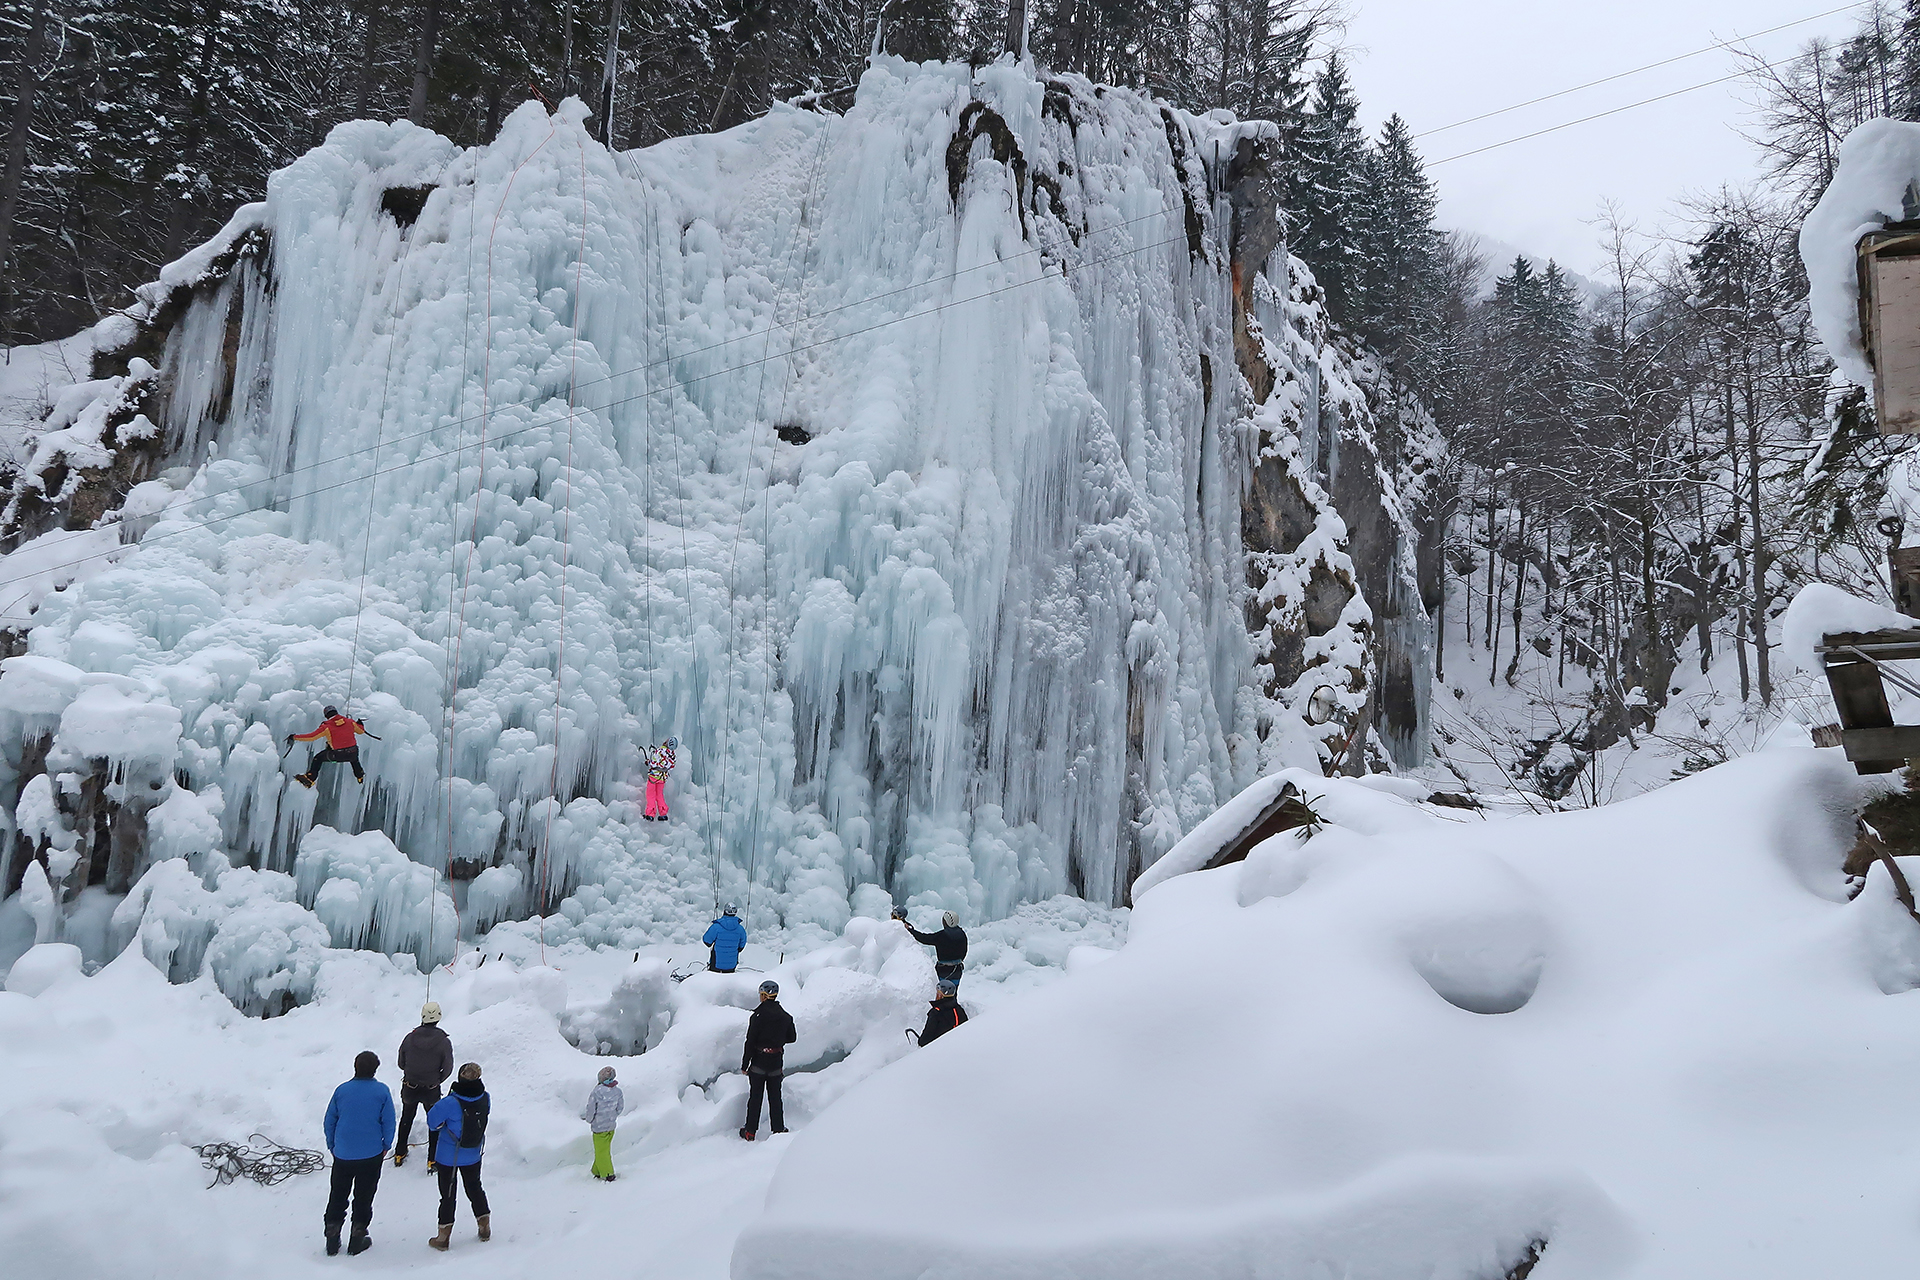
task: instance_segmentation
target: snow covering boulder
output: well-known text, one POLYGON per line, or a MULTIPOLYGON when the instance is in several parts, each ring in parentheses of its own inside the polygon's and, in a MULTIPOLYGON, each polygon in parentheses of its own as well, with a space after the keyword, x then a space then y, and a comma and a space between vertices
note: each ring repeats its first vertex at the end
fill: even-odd
POLYGON ((7 975, 5 989, 11 993, 33 997, 62 982, 80 978, 83 974, 83 958, 79 947, 70 944, 49 942, 36 945, 15 961, 7 975))
POLYGON ((316 915, 295 901, 295 878, 281 873, 243 868, 214 869, 210 888, 183 858, 174 858, 152 865, 112 916, 117 947, 136 939, 151 965, 177 983, 208 973, 232 1003, 246 1013, 279 1013, 287 1003, 302 1003, 311 996, 314 980, 332 945, 328 929, 316 915))
POLYGON ((1911 1161, 1905 1136, 1856 1098, 1898 1084, 1920 1047, 1920 1026, 1896 991, 1910 987, 1920 928, 1892 914, 1884 875, 1853 903, 1837 894, 1853 809, 1869 792, 1836 755, 1800 748, 1753 755, 1629 802, 1569 815, 1462 821, 1344 779, 1323 782, 1327 827, 1275 836, 1242 862, 1170 878, 1138 897, 1128 943, 1118 954, 951 1034, 873 1078, 798 1135, 731 1263, 734 1280, 928 1276, 1138 1278, 1169 1275, 1335 1275, 1383 1280, 1485 1280, 1537 1259, 1539 1276, 1646 1277, 1715 1273, 1729 1256, 1765 1257, 1767 1275, 1868 1274, 1901 1264, 1912 1233, 1884 1217, 1905 1193, 1881 1182, 1911 1161), (872 1158, 880 1148, 938 1153, 937 1187, 872 1158), (1371 831, 1340 823, 1343 804, 1371 831))

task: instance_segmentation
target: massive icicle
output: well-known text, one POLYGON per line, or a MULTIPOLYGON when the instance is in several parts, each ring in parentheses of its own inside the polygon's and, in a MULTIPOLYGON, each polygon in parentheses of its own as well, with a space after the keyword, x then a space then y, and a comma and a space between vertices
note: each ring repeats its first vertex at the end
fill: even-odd
POLYGON ((548 936, 619 944, 687 928, 724 896, 749 904, 754 927, 838 929, 889 899, 988 917, 1063 891, 1115 902, 1143 866, 1262 769, 1364 755, 1364 719, 1406 763, 1424 750, 1424 623, 1416 579, 1417 475, 1434 445, 1418 407, 1389 406, 1393 443, 1374 430, 1384 379, 1331 344, 1310 275, 1281 246, 1272 127, 1193 118, 1136 95, 1005 63, 977 70, 879 58, 846 117, 785 108, 731 131, 612 155, 589 139, 580 103, 520 109, 491 146, 465 150, 405 122, 344 124, 96 336, 95 379, 60 397, 8 507, 9 546, 59 527, 117 529, 132 544, 44 598, 0 688, 10 890, 33 859, 77 849, 65 881, 125 891, 157 856, 155 813, 176 845, 217 821, 233 861, 291 873, 335 940, 434 953, 435 912, 375 845, 313 847, 312 829, 382 832, 403 855, 455 880, 463 930, 541 911, 548 936), (331 768, 315 793, 290 786, 281 737, 311 727, 325 701, 367 718, 369 787, 331 768), (66 721, 90 697, 178 716, 173 753, 74 740, 66 721), (632 802, 638 743, 681 738, 671 824, 642 823, 632 802), (1295 708, 1323 684, 1341 695, 1341 718, 1311 730, 1295 708))

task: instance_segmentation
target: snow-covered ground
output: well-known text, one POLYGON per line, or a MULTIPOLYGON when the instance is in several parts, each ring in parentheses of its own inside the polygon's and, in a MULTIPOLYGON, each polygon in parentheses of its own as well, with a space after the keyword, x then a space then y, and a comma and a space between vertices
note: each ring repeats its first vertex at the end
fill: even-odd
POLYGON ((734 1257, 733 1280, 944 1277, 1334 1276, 1357 1280, 1492 1280, 1540 1248, 1532 1280, 1606 1277, 1769 1280, 1905 1274, 1919 1240, 1920 1149, 1899 1105, 1920 1051, 1911 987, 1920 981, 1920 926, 1897 902, 1883 870, 1850 902, 1840 868, 1855 805, 1871 789, 1832 750, 1768 749, 1630 801, 1576 813, 1494 819, 1427 808, 1359 783, 1307 784, 1328 824, 1317 834, 1275 836, 1240 864, 1174 877, 1138 897, 1128 944, 1114 959, 1051 987, 867 1082, 797 1138, 734 1257), (937 1187, 873 1156, 888 1150, 937 1153, 937 1187))
MULTIPOLYGON (((432 987, 460 1061, 480 1061, 495 1104, 485 1165, 496 1237, 482 1248, 463 1209, 453 1257, 473 1277, 584 1274, 696 1279, 726 1276, 733 1238, 759 1209, 767 1182, 791 1138, 740 1142, 746 1084, 737 1071, 743 1027, 762 975, 775 976, 802 1037, 788 1052, 787 1123, 802 1132, 844 1091, 912 1051, 903 1030, 921 1025, 933 980, 929 953, 890 921, 857 918, 837 945, 785 957, 754 943, 733 977, 698 972, 705 950, 686 946, 623 951, 540 945, 534 932, 502 931, 437 975, 432 987), (629 1106, 615 1141, 616 1184, 592 1181, 587 1128, 576 1118, 598 1067, 617 1065, 629 1106), (646 1053, 588 1057, 567 1034, 594 1048, 625 1035, 652 1044, 646 1053)), ((373 953, 336 953, 321 969, 315 1001, 274 1019, 241 1017, 212 980, 171 986, 136 945, 90 977, 69 971, 40 992, 60 958, 60 947, 42 947, 14 967, 0 1013, 0 1248, 9 1278, 301 1276, 323 1265, 379 1274, 441 1264, 425 1247, 438 1203, 422 1159, 384 1174, 372 1231, 377 1248, 352 1262, 324 1258, 318 1225, 327 1190, 325 1172, 266 1188, 247 1183, 213 1188, 189 1145, 264 1135, 293 1146, 319 1148, 326 1099, 363 1047, 382 1055, 381 1079, 398 1087, 393 1055, 428 989, 422 975, 373 953)), ((975 930, 963 996, 974 1018, 988 1023, 1024 991, 1043 986, 1121 945, 1128 914, 1059 899, 975 930)))
MULTIPOLYGON (((1290 772, 1325 824, 1268 839, 1240 864, 1174 876, 1143 892, 1130 918, 1060 899, 977 931, 968 1025, 922 1052, 905 1043, 932 980, 927 954, 889 922, 857 917, 837 941, 796 956, 750 948, 744 963, 778 975, 802 1038, 789 1054, 791 1138, 740 1143, 739 1036, 758 975, 667 977, 698 949, 545 947, 526 924, 502 926, 434 981, 459 1058, 482 1061, 497 1110, 487 1162, 497 1239, 481 1247, 463 1211, 453 1256, 475 1276, 589 1272, 689 1279, 1338 1275, 1354 1280, 1493 1280, 1545 1241, 1531 1280, 1897 1275, 1920 1244, 1920 1151, 1897 1106, 1920 1050, 1909 990, 1920 983, 1920 930, 1879 870, 1851 902, 1840 867, 1855 808, 1888 781, 1858 778, 1836 752, 1777 744, 1636 799, 1574 813, 1509 817, 1434 808, 1394 780, 1327 780, 1290 772), (615 1148, 619 1182, 594 1184, 578 1110, 599 1064, 617 1061, 631 1106, 615 1148), (609 1059, 585 1055, 567 1035, 594 1046, 626 1036, 647 1052, 609 1059)), ((37 994, 58 953, 41 947, 15 966, 0 1014, 0 1248, 24 1277, 235 1277, 346 1266, 382 1273, 443 1264, 425 1248, 435 1199, 417 1164, 384 1177, 371 1252, 349 1264, 320 1254, 321 1176, 210 1189, 187 1143, 267 1136, 315 1147, 325 1098, 364 1046, 390 1057, 425 991, 409 960, 337 952, 323 964, 311 1003, 269 1020, 241 1017, 211 981, 169 985, 136 945, 90 978, 69 974, 37 994)))

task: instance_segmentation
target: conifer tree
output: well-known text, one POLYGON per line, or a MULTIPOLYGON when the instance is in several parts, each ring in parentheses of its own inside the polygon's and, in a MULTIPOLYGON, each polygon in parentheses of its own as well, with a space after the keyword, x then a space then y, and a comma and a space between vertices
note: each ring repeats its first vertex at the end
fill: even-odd
POLYGON ((1314 80, 1312 108, 1301 128, 1293 188, 1288 206, 1294 220, 1290 248, 1309 265, 1326 294, 1331 314, 1338 322, 1353 323, 1366 313, 1361 294, 1361 244, 1366 222, 1365 191, 1366 139, 1356 123, 1358 101, 1339 53, 1331 53, 1314 80))

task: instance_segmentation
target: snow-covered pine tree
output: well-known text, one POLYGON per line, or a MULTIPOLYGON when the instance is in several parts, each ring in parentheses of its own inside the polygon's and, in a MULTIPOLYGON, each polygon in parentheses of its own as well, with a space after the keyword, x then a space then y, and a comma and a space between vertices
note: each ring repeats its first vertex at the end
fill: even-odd
POLYGON ((1341 55, 1331 52, 1313 81, 1312 108, 1299 132, 1298 158, 1287 205, 1295 220, 1289 237, 1291 250, 1308 264, 1328 296, 1329 310, 1337 322, 1351 324, 1365 314, 1360 246, 1368 239, 1366 188, 1366 140, 1356 121, 1359 105, 1341 55))
POLYGON ((1368 342, 1380 350, 1400 374, 1423 381, 1433 371, 1430 353, 1438 328, 1440 306, 1439 233, 1434 225, 1438 200, 1404 119, 1395 113, 1384 123, 1378 143, 1365 156, 1367 242, 1360 263, 1360 326, 1368 342))

